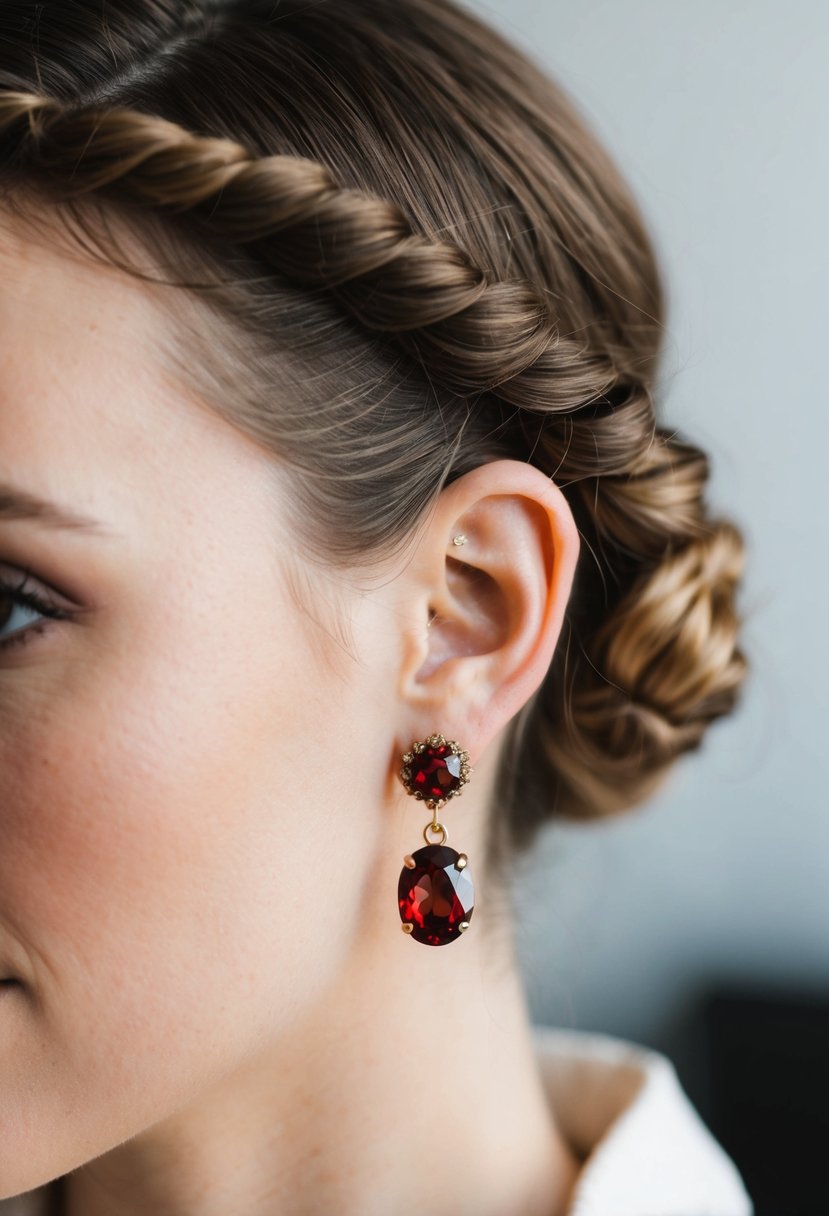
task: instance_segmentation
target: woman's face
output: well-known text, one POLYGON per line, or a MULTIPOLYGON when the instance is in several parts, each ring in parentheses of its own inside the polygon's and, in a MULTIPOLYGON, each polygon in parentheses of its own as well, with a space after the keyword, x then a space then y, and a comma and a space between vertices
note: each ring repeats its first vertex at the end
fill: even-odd
MULTIPOLYGON (((53 501, 99 522, 94 529, 57 527, 45 519, 0 517, 0 581, 38 595, 67 618, 52 621, 0 594, 0 710, 0 976, 17 975, 24 985, 0 990, 0 1194, 14 1194, 69 1170, 181 1105, 288 1028, 323 992, 356 934, 355 868, 363 872, 389 762, 390 693, 379 664, 346 679, 322 619, 333 604, 333 585, 322 581, 313 619, 300 610, 287 586, 288 557, 301 564, 294 537, 280 528, 279 491, 271 462, 254 444, 161 380, 152 352, 163 318, 140 283, 32 243, 4 223, 0 243, 0 484, 53 501), (365 743, 376 722, 378 746, 365 743)), ((393 658, 395 622, 374 596, 349 600, 352 632, 393 658)))

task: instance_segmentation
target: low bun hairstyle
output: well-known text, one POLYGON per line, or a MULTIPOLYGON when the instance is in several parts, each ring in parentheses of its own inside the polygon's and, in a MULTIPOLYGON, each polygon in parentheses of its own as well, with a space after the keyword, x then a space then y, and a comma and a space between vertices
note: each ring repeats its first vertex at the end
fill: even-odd
POLYGON ((446 484, 486 461, 506 457, 533 462, 561 486, 575 517, 583 546, 561 637, 544 683, 508 725, 497 774, 487 864, 495 870, 553 816, 596 817, 633 806, 651 794, 679 755, 698 747, 709 724, 733 709, 747 670, 734 603, 745 555, 737 526, 710 515, 703 499, 710 466, 704 451, 657 418, 656 385, 664 324, 664 288, 641 214, 620 173, 561 89, 524 54, 453 0, 107 0, 65 0, 46 4, 6 0, 0 9, 0 203, 22 218, 30 201, 42 202, 86 253, 157 284, 169 313, 169 344, 159 353, 192 392, 271 452, 290 483, 296 543, 330 569, 366 570, 404 548, 446 484), (129 232, 165 274, 146 275, 119 237, 129 232))

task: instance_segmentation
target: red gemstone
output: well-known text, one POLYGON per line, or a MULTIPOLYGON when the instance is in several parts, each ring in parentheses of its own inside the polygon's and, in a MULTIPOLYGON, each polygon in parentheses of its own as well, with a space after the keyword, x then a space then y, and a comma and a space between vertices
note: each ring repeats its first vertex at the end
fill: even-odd
POLYGON ((446 798, 449 793, 462 785, 460 780, 462 758, 456 754, 445 744, 426 744, 420 752, 413 753, 409 766, 412 784, 415 790, 420 792, 424 800, 429 799, 437 801, 446 798))
POLYGON ((459 870, 456 865, 460 854, 448 845, 431 844, 412 852, 415 868, 404 867, 399 877, 398 900, 401 922, 413 924, 411 936, 421 943, 438 946, 455 940, 461 935, 460 922, 469 922, 474 908, 474 888, 467 866, 459 870))

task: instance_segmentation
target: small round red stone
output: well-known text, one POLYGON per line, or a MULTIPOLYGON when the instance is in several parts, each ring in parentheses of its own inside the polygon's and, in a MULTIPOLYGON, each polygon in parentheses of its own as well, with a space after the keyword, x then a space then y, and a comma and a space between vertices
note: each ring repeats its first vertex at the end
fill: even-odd
POLYGON ((455 794, 466 781, 469 772, 468 755, 465 751, 450 743, 441 735, 433 735, 423 743, 412 744, 412 750, 403 757, 404 765, 400 775, 409 792, 429 803, 442 803, 455 794))

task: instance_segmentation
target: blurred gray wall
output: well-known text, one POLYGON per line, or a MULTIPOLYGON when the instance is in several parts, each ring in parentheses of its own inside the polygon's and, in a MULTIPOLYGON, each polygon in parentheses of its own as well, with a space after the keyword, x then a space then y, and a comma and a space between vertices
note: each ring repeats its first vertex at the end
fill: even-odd
POLYGON ((532 865, 516 885, 522 963, 535 1020, 604 1031, 658 1045, 701 985, 746 979, 829 987, 829 642, 829 403, 822 361, 826 349, 829 197, 829 4, 714 1, 671 3, 660 0, 469 0, 468 4, 518 43, 566 87, 625 172, 643 208, 666 272, 669 302, 663 416, 711 453, 713 469, 708 498, 714 510, 730 514, 746 533, 748 557, 742 608, 749 616, 743 642, 753 668, 737 715, 712 726, 699 752, 683 757, 662 793, 638 810, 599 825, 557 826, 546 830, 532 865))

